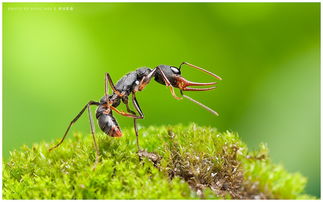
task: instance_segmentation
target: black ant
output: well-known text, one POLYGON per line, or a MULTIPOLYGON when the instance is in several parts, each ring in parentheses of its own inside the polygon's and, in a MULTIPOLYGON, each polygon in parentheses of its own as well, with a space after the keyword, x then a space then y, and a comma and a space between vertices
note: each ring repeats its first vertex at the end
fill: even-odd
POLYGON ((209 71, 186 62, 182 62, 179 68, 172 66, 164 65, 160 65, 153 69, 145 67, 140 68, 123 76, 114 86, 114 84, 109 73, 106 73, 105 78, 105 96, 101 98, 100 102, 93 101, 89 101, 78 114, 70 123, 63 137, 60 142, 48 150, 50 151, 58 147, 64 140, 70 128, 80 117, 87 108, 89 117, 91 130, 92 135, 96 152, 96 157, 95 166, 98 162, 99 158, 99 151, 94 134, 95 130, 91 113, 90 106, 93 105, 99 106, 96 111, 96 116, 99 126, 103 132, 112 137, 121 137, 122 133, 118 124, 112 113, 114 111, 124 116, 129 117, 134 119, 134 128, 136 136, 136 141, 138 152, 140 151, 139 145, 137 123, 137 119, 143 119, 144 115, 139 105, 135 95, 137 91, 142 91, 154 76, 156 82, 168 86, 171 92, 171 93, 175 99, 182 99, 182 97, 178 97, 175 93, 174 88, 179 88, 182 96, 198 104, 215 115, 218 115, 218 113, 199 102, 183 94, 183 91, 209 91, 217 87, 201 88, 191 88, 187 86, 207 86, 216 84, 216 82, 204 83, 191 82, 181 76, 181 69, 182 65, 187 65, 209 74, 217 79, 222 80, 220 77, 209 71), (128 98, 131 93, 132 95, 132 102, 139 115, 130 109, 128 103, 128 98), (121 100, 126 106, 128 112, 121 111, 116 108, 121 104, 121 100), (110 95, 108 93, 108 83, 114 92, 110 95))

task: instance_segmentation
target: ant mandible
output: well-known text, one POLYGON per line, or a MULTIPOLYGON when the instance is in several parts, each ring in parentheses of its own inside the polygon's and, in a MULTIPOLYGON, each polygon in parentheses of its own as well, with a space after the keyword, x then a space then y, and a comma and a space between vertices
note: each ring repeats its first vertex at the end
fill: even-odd
POLYGON ((93 101, 89 101, 70 123, 63 137, 59 143, 48 150, 50 151, 58 147, 63 142, 71 127, 80 117, 86 109, 88 110, 91 132, 96 152, 96 157, 95 166, 99 160, 99 151, 95 137, 95 129, 91 113, 90 106, 94 105, 98 106, 96 112, 96 116, 100 128, 103 132, 112 137, 121 137, 122 133, 118 124, 112 113, 114 111, 123 116, 129 117, 134 119, 134 128, 136 136, 136 142, 138 153, 140 150, 138 136, 137 119, 143 119, 144 115, 139 105, 135 95, 137 91, 142 91, 154 76, 156 82, 168 86, 173 97, 178 100, 184 97, 197 104, 214 114, 218 116, 218 113, 208 107, 184 94, 183 91, 209 91, 217 87, 201 88, 191 88, 187 86, 207 86, 216 84, 216 82, 204 83, 191 82, 181 76, 181 69, 182 65, 187 65, 204 72, 219 80, 223 80, 218 76, 202 68, 183 61, 179 67, 164 65, 160 65, 153 69, 145 67, 140 68, 123 76, 114 86, 114 84, 109 73, 105 73, 105 95, 101 98, 100 102, 93 101), (139 116, 129 108, 128 101, 129 94, 132 94, 132 102, 136 110, 139 114, 139 116), (116 108, 121 104, 121 100, 126 106, 128 112, 121 111, 116 108), (180 92, 183 97, 178 97, 174 91, 174 87, 180 89, 180 92), (108 93, 108 83, 114 92, 110 95, 108 93))

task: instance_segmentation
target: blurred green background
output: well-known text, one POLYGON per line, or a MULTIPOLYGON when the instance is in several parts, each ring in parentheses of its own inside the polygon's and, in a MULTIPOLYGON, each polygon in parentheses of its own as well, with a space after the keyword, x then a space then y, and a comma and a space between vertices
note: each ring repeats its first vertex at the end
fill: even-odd
MULTIPOLYGON (((307 193, 320 197, 320 3, 314 3, 65 3, 3 3, 3 155, 6 160, 10 151, 24 144, 30 145, 35 142, 60 138, 71 120, 90 99, 99 100, 104 92, 104 73, 109 72, 115 82, 123 75, 139 67, 146 66, 153 68, 160 64, 177 65, 184 61, 203 67, 223 77, 216 90, 207 92, 192 92, 186 93, 217 111, 221 115, 217 117, 187 100, 175 101, 167 88, 153 81, 144 91, 136 94, 146 118, 138 122, 145 126, 196 122, 201 125, 208 125, 216 127, 221 131, 236 131, 252 150, 262 142, 267 142, 274 162, 284 164, 290 172, 300 172, 309 179, 307 193)), ((188 80, 204 82, 213 81, 210 77, 184 66, 182 73, 188 80)), ((84 133, 90 133, 87 115, 79 120, 72 130, 84 133)), ((121 128, 132 127, 133 120, 116 115, 121 128)))

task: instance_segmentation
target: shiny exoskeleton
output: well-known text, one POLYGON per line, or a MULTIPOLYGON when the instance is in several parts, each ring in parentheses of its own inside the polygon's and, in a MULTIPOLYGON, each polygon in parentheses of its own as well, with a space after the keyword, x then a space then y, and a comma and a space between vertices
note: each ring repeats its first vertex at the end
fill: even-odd
POLYGON ((139 145, 137 125, 136 120, 144 118, 144 115, 140 107, 135 95, 138 91, 142 91, 151 80, 153 78, 159 83, 170 88, 171 93, 175 99, 179 99, 186 98, 196 103, 216 115, 219 115, 215 111, 195 100, 183 94, 183 91, 205 91, 214 89, 216 87, 202 88, 192 88, 187 86, 207 86, 216 84, 216 82, 204 83, 191 82, 181 76, 181 69, 182 65, 187 65, 204 72, 212 76, 217 79, 222 80, 220 77, 209 71, 186 62, 183 62, 179 67, 164 65, 160 65, 153 69, 145 67, 140 68, 123 76, 116 84, 114 84, 109 73, 106 73, 105 78, 105 94, 99 102, 94 101, 90 101, 85 105, 81 111, 70 123, 63 137, 59 143, 50 149, 50 151, 59 146, 64 140, 70 128, 78 119, 82 115, 86 109, 88 109, 91 131, 96 151, 96 164, 99 158, 99 153, 94 134, 95 133, 93 121, 90 108, 91 105, 97 105, 96 116, 100 129, 109 136, 116 137, 122 136, 122 133, 118 124, 113 115, 113 111, 127 117, 133 118, 134 122, 134 128, 136 136, 136 141, 139 152, 139 145), (121 111, 116 108, 122 103, 126 104, 127 112, 121 111), (131 94, 131 100, 137 113, 131 110, 129 106, 129 98, 131 94), (179 97, 175 94, 174 87, 180 89, 181 97, 179 97), (108 85, 112 90, 112 94, 108 94, 108 85))
MULTIPOLYGON (((116 109, 120 105, 121 101, 127 106, 127 111, 132 114, 123 113, 123 115, 140 119, 143 118, 143 114, 135 97, 133 97, 133 102, 135 107, 138 111, 141 116, 132 116, 137 114, 130 109, 128 103, 128 99, 129 95, 138 91, 140 82, 143 78, 149 75, 153 71, 149 68, 143 67, 129 73, 124 76, 116 83, 114 87, 112 87, 113 91, 112 95, 108 95, 109 104, 116 109)), ((122 134, 118 124, 115 118, 113 117, 112 112, 107 105, 107 96, 101 97, 100 104, 96 112, 96 118, 98 119, 98 123, 102 131, 109 135, 113 137, 118 137, 122 136, 122 134)), ((107 73, 108 80, 109 82, 111 77, 107 73)))

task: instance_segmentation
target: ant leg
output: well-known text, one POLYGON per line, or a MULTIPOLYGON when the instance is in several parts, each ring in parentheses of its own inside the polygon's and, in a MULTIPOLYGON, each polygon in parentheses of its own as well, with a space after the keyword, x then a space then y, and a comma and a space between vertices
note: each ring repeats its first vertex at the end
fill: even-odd
POLYGON ((116 108, 112 106, 109 106, 111 109, 123 116, 130 117, 131 118, 142 119, 143 117, 128 113, 127 113, 123 111, 121 111, 116 108))
POLYGON ((109 103, 109 99, 108 84, 109 82, 111 89, 112 87, 113 92, 117 94, 118 96, 123 97, 124 93, 121 93, 117 90, 116 89, 112 81, 111 77, 109 73, 106 73, 105 76, 105 92, 106 102, 109 103))
POLYGON ((118 91, 116 89, 109 74, 110 73, 106 73, 105 82, 105 93, 107 104, 108 109, 106 113, 109 114, 109 110, 111 109, 120 114, 121 115, 128 117, 135 118, 141 118, 137 116, 136 115, 127 113, 119 110, 111 105, 110 105, 109 101, 108 90, 108 81, 113 91, 117 94, 122 97, 124 96, 124 93, 121 93, 118 91))
POLYGON ((108 83, 107 78, 108 73, 106 73, 105 80, 105 88, 104 86, 105 90, 105 96, 107 104, 108 106, 109 100, 109 92, 107 91, 109 91, 108 87, 108 83))
POLYGON ((137 119, 134 118, 134 127, 136 138, 137 152, 141 151, 140 150, 139 142, 139 138, 137 124, 137 119))
POLYGON ((125 105, 126 105, 127 111, 128 112, 134 115, 136 115, 136 113, 130 109, 128 101, 128 98, 127 97, 123 97, 123 99, 122 100, 125 105))
POLYGON ((93 121, 91 112, 90 105, 87 105, 88 112, 90 123, 91 132, 93 140, 94 145, 96 152, 96 158, 93 168, 94 171, 96 169, 96 165, 97 165, 99 161, 99 157, 100 155, 99 151, 95 137, 95 127, 93 121))
MULTIPOLYGON (((136 120, 138 119, 134 118, 133 121, 134 119, 134 127, 136 138, 136 143, 138 151, 139 153, 140 147, 139 148, 138 134, 137 125, 136 120)), ((136 115, 136 113, 130 109, 128 102, 125 102, 126 107, 128 112, 134 115, 136 115)))
MULTIPOLYGON (((135 94, 136 93, 132 92, 132 98, 133 104, 140 115, 139 119, 140 118, 144 118, 144 116, 142 112, 136 99, 135 94)), ((134 127, 136 138, 136 143, 138 151, 139 152, 140 150, 138 136, 137 122, 137 118, 134 118, 134 127)), ((128 112, 134 115, 136 115, 136 113, 130 109, 128 102, 128 99, 123 99, 123 102, 126 106, 128 112)))
MULTIPOLYGON (((123 97, 124 95, 124 93, 122 93, 116 89, 114 85, 111 77, 109 73, 106 73, 106 79, 108 79, 108 81, 114 93, 116 93, 118 96, 123 97)), ((107 83, 106 81, 106 85, 107 87, 107 83)))
POLYGON ((145 87, 150 82, 152 78, 155 74, 157 70, 157 68, 156 68, 152 70, 148 75, 143 77, 139 83, 138 88, 136 91, 142 91, 145 87))
POLYGON ((71 127, 80 117, 84 112, 86 109, 87 108, 91 105, 99 105, 99 103, 94 101, 89 101, 83 108, 79 113, 70 123, 63 137, 60 142, 56 145, 50 148, 49 151, 49 152, 56 148, 61 144, 62 144, 71 127))
POLYGON ((157 67, 158 69, 161 73, 163 79, 167 87, 168 86, 170 89, 171 93, 174 98, 178 100, 183 99, 179 97, 178 97, 175 92, 174 89, 174 88, 169 81, 162 70, 158 67, 157 67))
POLYGON ((134 115, 136 115, 136 113, 130 109, 129 105, 128 104, 127 102, 126 104, 125 104, 128 112, 134 115))
MULTIPOLYGON (((132 92, 132 101, 135 108, 140 115, 140 118, 141 116, 143 120, 144 116, 144 115, 141 110, 137 100, 135 96, 135 94, 136 93, 132 92)), ((138 152, 138 154, 140 150, 139 143, 139 138, 137 126, 136 118, 134 118, 134 128, 136 137, 136 141, 138 152)))
POLYGON ((134 105, 135 108, 140 115, 140 119, 143 119, 144 117, 144 115, 139 105, 134 92, 132 92, 132 101, 134 105))
MULTIPOLYGON (((136 138, 136 142, 138 152, 137 150, 138 153, 140 150, 138 136, 137 121, 137 119, 136 118, 132 119, 134 120, 134 127, 136 138)), ((136 113, 130 109, 128 102, 128 100, 125 102, 124 103, 126 106, 128 112, 132 114, 136 115, 136 113)), ((140 158, 139 156, 139 160, 141 160, 140 158)))
POLYGON ((148 75, 144 77, 143 78, 140 82, 139 85, 139 91, 143 90, 144 88, 150 81, 155 74, 157 70, 161 73, 162 77, 162 78, 164 81, 166 86, 170 88, 171 93, 174 98, 178 100, 182 99, 182 98, 177 96, 174 90, 174 88, 169 81, 162 70, 158 67, 156 67, 156 68, 152 70, 152 72, 148 75))

